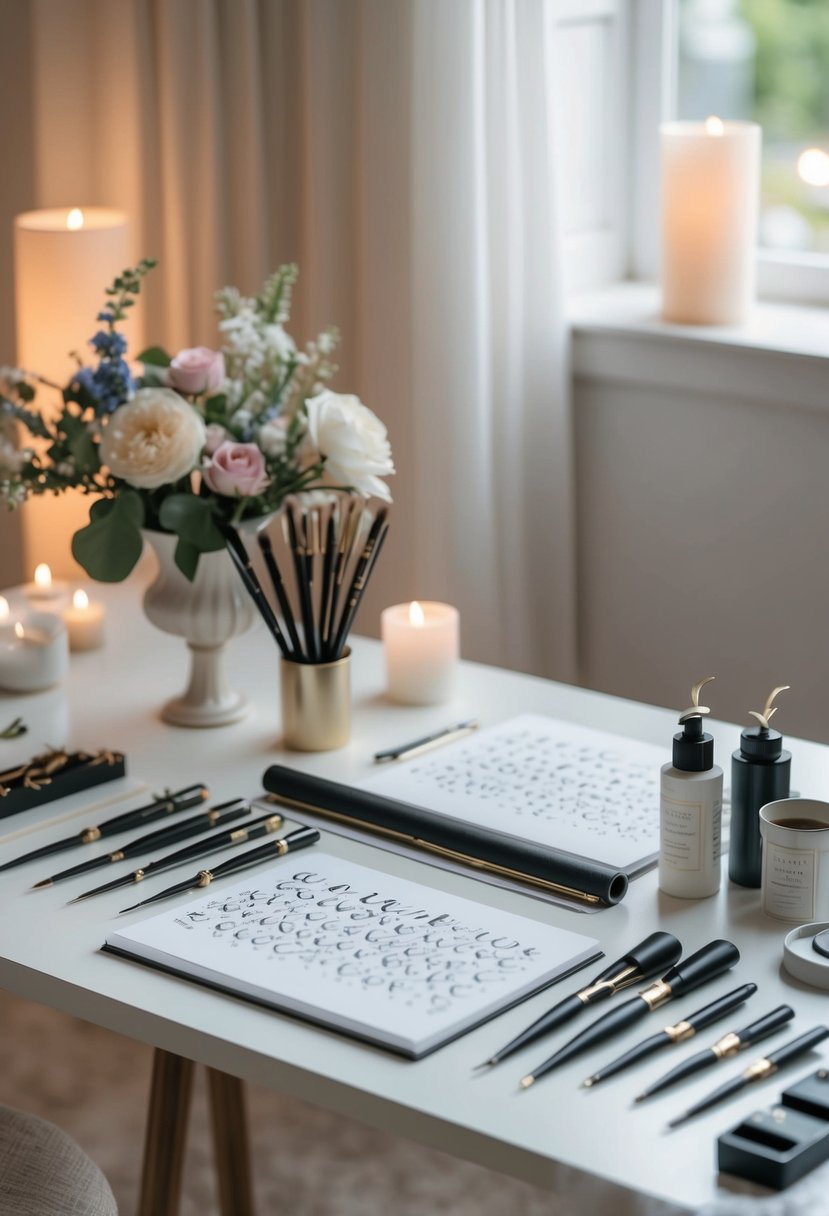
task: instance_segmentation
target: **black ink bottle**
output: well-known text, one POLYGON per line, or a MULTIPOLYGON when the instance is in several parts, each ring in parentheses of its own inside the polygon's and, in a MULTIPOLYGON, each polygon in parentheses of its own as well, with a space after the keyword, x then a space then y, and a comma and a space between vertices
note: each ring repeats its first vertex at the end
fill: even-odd
POLYGON ((759 888, 761 884, 761 843, 759 811, 762 806, 789 796, 790 782, 791 754, 782 748, 782 735, 768 725, 776 709, 771 707, 776 696, 791 686, 779 686, 772 691, 762 713, 749 711, 760 725, 744 729, 740 738, 740 748, 732 753, 731 782, 731 830, 729 854, 729 877, 732 882, 746 887, 759 888))

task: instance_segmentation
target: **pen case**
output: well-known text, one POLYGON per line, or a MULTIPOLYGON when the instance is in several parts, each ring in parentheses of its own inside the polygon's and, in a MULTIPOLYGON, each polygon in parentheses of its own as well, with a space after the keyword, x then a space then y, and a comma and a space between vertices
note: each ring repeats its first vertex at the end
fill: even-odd
POLYGON ((278 765, 268 767, 263 777, 264 787, 281 803, 395 839, 464 864, 595 906, 616 904, 624 897, 629 882, 625 873, 607 865, 473 825, 453 821, 420 807, 278 765))
POLYGON ((125 776, 126 772, 126 758, 124 754, 103 749, 93 753, 80 751, 70 752, 65 749, 51 749, 25 763, 0 773, 0 819, 125 776))
POLYGON ((786 1188, 829 1158, 829 1070, 821 1068, 783 1092, 779 1105, 756 1112, 741 1123, 718 1138, 718 1169, 778 1190, 786 1188))

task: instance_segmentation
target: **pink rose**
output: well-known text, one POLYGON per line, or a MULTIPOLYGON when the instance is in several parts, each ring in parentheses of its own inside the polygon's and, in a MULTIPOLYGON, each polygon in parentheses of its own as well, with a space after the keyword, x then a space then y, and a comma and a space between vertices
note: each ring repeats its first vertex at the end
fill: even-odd
POLYGON ((203 470, 204 481, 211 490, 218 494, 230 497, 249 497, 261 494, 269 483, 263 452, 254 444, 227 441, 220 444, 203 470))
POLYGON ((225 367, 223 354, 205 347, 183 349, 173 358, 167 372, 168 384, 180 392, 190 394, 211 393, 219 389, 225 377, 225 367))
POLYGON ((206 438, 204 448, 205 455, 212 456, 221 444, 230 438, 229 432, 220 424, 212 423, 206 426, 206 438))

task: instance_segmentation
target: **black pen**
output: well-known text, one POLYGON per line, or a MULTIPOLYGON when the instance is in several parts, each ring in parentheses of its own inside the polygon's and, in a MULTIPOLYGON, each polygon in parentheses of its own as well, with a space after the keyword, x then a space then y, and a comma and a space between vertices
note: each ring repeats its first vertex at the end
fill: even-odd
POLYGON ((686 1041, 698 1032, 726 1015, 757 992, 757 984, 749 983, 741 986, 671 1026, 666 1027, 661 1031, 640 1043, 610 1063, 602 1067, 583 1082, 584 1087, 589 1088, 594 1086, 665 1047, 686 1041))
POLYGON ((815 1047, 829 1036, 829 1028, 820 1024, 770 1055, 754 1062, 739 1075, 723 1085, 679 1116, 668 1123, 669 1128, 677 1127, 699 1114, 724 1101, 750 1084, 767 1078, 777 1072, 780 1067, 815 1047))
POLYGON ((246 843, 279 830, 285 825, 282 814, 270 814, 247 822, 243 827, 213 832, 207 837, 164 856, 126 875, 83 893, 70 902, 78 902, 99 894, 126 886, 132 886, 155 874, 180 866, 203 856, 220 853, 230 847, 246 843))
POLYGON ((245 800, 238 798, 191 817, 170 824, 128 842, 112 851, 87 860, 51 876, 34 884, 32 889, 46 888, 56 883, 135 856, 209 831, 214 826, 235 820, 250 813, 250 806, 245 800))
POLYGON ((69 837, 32 851, 0 866, 0 871, 85 844, 90 844, 122 830, 126 831, 155 821, 182 809, 187 809, 207 799, 209 790, 200 782, 173 792, 167 792, 162 796, 156 796, 152 802, 121 814, 92 827, 88 827, 69 837))
POLYGON ((130 908, 122 909, 122 912, 128 912, 137 907, 151 904, 169 897, 198 888, 203 890, 215 880, 260 864, 264 861, 272 859, 314 844, 320 840, 320 832, 313 828, 303 827, 253 850, 249 850, 238 856, 234 856, 209 870, 203 869, 190 878, 153 896, 130 908))
POLYGON ((409 758, 422 752, 439 743, 445 743, 464 736, 478 729, 480 723, 476 718, 445 727, 432 733, 401 745, 375 753, 373 757, 375 763, 380 763, 409 758))
POLYGON ((514 1053, 571 1020, 589 1006, 607 998, 617 992, 651 977, 677 961, 682 953, 681 943, 673 935, 659 931, 650 935, 597 976, 589 985, 558 1003, 477 1068, 494 1066, 514 1053))
POLYGON ((696 1054, 664 1075, 635 1098, 638 1103, 687 1078, 716 1064, 719 1060, 727 1058, 773 1033, 789 1022, 794 1016, 794 1011, 788 1005, 782 1005, 743 1029, 724 1035, 710 1047, 696 1054))
POLYGON ((533 1071, 522 1078, 520 1085, 524 1090, 543 1076, 588 1048, 603 1042, 676 996, 682 995, 715 978, 736 964, 740 957, 739 951, 733 943, 720 939, 709 943, 694 954, 675 965, 661 978, 633 998, 599 1018, 533 1071))

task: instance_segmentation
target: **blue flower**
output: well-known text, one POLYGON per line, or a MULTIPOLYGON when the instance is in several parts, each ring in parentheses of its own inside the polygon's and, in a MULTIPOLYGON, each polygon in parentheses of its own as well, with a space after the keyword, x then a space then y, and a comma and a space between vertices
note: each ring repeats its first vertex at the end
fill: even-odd
POLYGON ((100 330, 90 340, 90 344, 96 352, 103 356, 116 359, 125 353, 127 349, 127 343, 123 335, 115 331, 108 331, 100 330))

